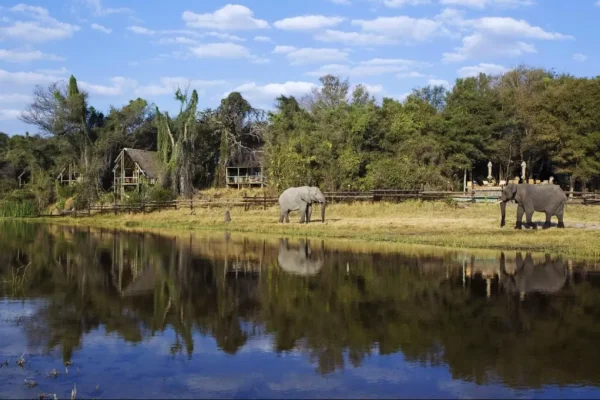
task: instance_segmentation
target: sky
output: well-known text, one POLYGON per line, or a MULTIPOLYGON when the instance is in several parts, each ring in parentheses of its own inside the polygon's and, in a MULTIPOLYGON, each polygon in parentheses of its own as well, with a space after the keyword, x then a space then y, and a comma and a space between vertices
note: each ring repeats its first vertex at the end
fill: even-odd
POLYGON ((238 91, 257 108, 271 109, 277 96, 282 94, 300 97, 319 85, 319 77, 329 73, 349 79, 351 85, 364 84, 376 98, 391 97, 403 100, 412 89, 432 85, 445 85, 450 89, 457 78, 475 75, 481 72, 497 74, 520 65, 553 69, 557 73, 567 72, 577 76, 598 76, 599 47, 597 39, 600 16, 600 0, 311 0, 295 1, 235 0, 226 1, 204 0, 141 1, 135 0, 79 0, 15 2, 0 0, 0 130, 10 134, 36 133, 37 129, 16 119, 31 101, 35 86, 76 77, 81 89, 89 92, 89 104, 107 113, 111 106, 119 107, 140 96, 174 113, 179 109, 173 95, 178 86, 198 89, 201 108, 217 107, 221 99, 232 91, 238 91))

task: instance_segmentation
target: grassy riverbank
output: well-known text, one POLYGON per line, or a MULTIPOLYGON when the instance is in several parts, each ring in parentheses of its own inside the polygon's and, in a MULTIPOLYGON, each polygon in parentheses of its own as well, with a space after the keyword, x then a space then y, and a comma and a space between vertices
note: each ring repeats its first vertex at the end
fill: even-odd
MULTIPOLYGON (((461 208, 441 202, 423 202, 411 201, 398 204, 376 203, 359 203, 352 205, 336 204, 328 206, 326 224, 315 221, 307 226, 298 224, 298 213, 291 214, 291 224, 278 224, 278 207, 246 211, 235 207, 231 211, 232 222, 228 224, 223 223, 223 208, 197 209, 191 215, 189 209, 165 211, 143 214, 78 217, 46 218, 46 222, 84 226, 157 229, 163 231, 225 231, 322 238, 330 238, 432 245, 459 248, 478 248, 533 251, 565 254, 581 257, 600 257, 600 207, 576 205, 568 205, 565 215, 566 229, 513 230, 516 212, 514 204, 509 206, 507 212, 507 227, 499 228, 500 212, 497 204, 474 204, 461 208)), ((545 215, 536 212, 533 220, 542 224, 545 215)), ((318 207, 313 212, 313 219, 320 214, 318 207)))

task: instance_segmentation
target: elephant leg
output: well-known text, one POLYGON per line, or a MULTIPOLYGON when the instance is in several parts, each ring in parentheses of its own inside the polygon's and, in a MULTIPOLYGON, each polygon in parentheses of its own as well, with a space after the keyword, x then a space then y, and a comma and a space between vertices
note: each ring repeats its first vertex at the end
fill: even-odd
POLYGON ((515 229, 522 229, 522 220, 524 212, 523 206, 519 204, 517 210, 517 216, 515 229))
POLYGON ((283 208, 280 210, 280 214, 279 223, 283 223, 285 218, 287 214, 287 213, 283 208))
POLYGON ((288 210, 285 214, 285 219, 286 223, 290 223, 289 216, 290 211, 288 210))
POLYGON ((526 211, 526 223, 528 227, 535 229, 537 229, 537 225, 536 225, 532 222, 533 210, 529 211, 526 211))
POLYGON ((550 213, 546 212, 546 218, 545 222, 543 226, 543 229, 547 229, 551 227, 551 217, 552 215, 550 213))
POLYGON ((299 209, 300 213, 300 223, 305 223, 306 216, 307 210, 307 204, 303 202, 303 204, 302 202, 299 209))
POLYGON ((561 228, 565 228, 563 219, 564 209, 564 204, 565 203, 561 204, 555 214, 556 215, 558 219, 558 223, 557 227, 563 229, 561 228))
POLYGON ((312 204, 309 204, 307 207, 307 223, 310 223, 311 219, 312 211, 312 204))

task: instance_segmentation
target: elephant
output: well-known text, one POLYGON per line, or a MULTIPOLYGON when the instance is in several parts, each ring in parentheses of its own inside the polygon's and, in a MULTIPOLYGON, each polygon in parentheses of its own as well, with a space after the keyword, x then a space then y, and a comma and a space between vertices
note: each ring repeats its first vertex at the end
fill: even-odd
POLYGON ((286 222, 289 223, 289 212, 299 210, 300 212, 300 223, 309 223, 312 215, 312 203, 321 203, 321 219, 324 224, 325 220, 325 215, 326 201, 325 197, 318 187, 301 186, 303 187, 292 187, 285 190, 279 197, 280 213, 280 223, 286 222))
POLYGON ((315 275, 319 272, 323 265, 323 260, 322 256, 313 260, 310 242, 301 239, 299 249, 290 250, 288 239, 280 239, 279 245, 278 262, 279 266, 285 271, 292 274, 304 276, 310 276, 315 275))
POLYGON ((554 214, 558 219, 558 228, 564 228, 563 215, 567 197, 563 190, 557 185, 536 185, 510 183, 503 187, 500 198, 501 214, 501 227, 505 226, 506 203, 512 199, 518 204, 516 224, 515 229, 522 229, 522 218, 524 213, 526 216, 526 226, 536 229, 538 228, 532 221, 532 216, 534 212, 544 212, 546 215, 546 219, 542 229, 548 229, 551 225, 551 218, 554 214))
POLYGON ((534 264, 531 254, 528 253, 524 260, 521 253, 517 253, 516 260, 516 269, 514 274, 507 274, 505 266, 505 255, 501 252, 500 261, 499 281, 503 288, 509 293, 528 293, 532 292, 545 293, 555 293, 561 290, 566 283, 568 275, 568 271, 564 262, 559 259, 552 261, 550 255, 546 254, 544 263, 534 264))

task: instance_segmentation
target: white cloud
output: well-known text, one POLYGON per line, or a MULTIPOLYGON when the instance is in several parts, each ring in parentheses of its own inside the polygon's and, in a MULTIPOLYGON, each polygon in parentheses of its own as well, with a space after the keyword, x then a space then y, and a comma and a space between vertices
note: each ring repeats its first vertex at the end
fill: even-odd
POLYGON ((28 62, 40 60, 48 60, 59 61, 64 59, 56 55, 44 53, 38 50, 18 50, 0 49, 0 61, 11 62, 15 63, 24 62, 28 62))
POLYGON ((501 7, 508 8, 513 8, 525 6, 530 6, 535 4, 535 1, 531 0, 440 0, 440 4, 444 5, 461 6, 480 9, 483 9, 489 6, 501 7))
POLYGON ((101 0, 85 0, 88 7, 93 11, 95 15, 100 16, 106 16, 114 14, 125 13, 130 13, 134 12, 131 9, 123 7, 119 8, 103 8, 101 0))
POLYGON ((187 10, 182 13, 182 18, 188 27, 222 30, 238 30, 265 29, 269 27, 268 21, 254 18, 254 13, 247 7, 240 5, 227 4, 227 5, 217 10, 213 13, 198 14, 187 10))
POLYGON ((47 84, 62 80, 65 78, 58 75, 53 74, 49 74, 42 72, 25 72, 21 71, 17 72, 11 72, 0 69, 0 82, 6 82, 11 84, 24 85, 29 85, 31 86, 39 84, 47 84))
POLYGON ((428 85, 435 86, 442 86, 448 88, 451 86, 449 82, 445 80, 437 79, 429 79, 428 81, 428 85))
POLYGON ((460 77, 473 77, 477 76, 481 73, 488 75, 500 75, 506 73, 509 69, 503 66, 495 64, 485 63, 481 63, 473 66, 467 66, 460 68, 457 72, 460 77))
POLYGON ((112 32, 112 29, 107 28, 104 26, 96 23, 92 23, 91 26, 92 29, 97 30, 104 33, 109 34, 112 32))
POLYGON ((129 91, 137 86, 137 82, 134 80, 122 77, 112 77, 111 80, 112 84, 108 86, 104 85, 92 84, 85 81, 79 81, 78 86, 82 89, 94 95, 105 96, 118 96, 126 93, 126 90, 129 91))
POLYGON ((135 89, 136 95, 143 96, 173 95, 178 88, 185 88, 189 86, 190 89, 195 89, 202 93, 207 87, 225 85, 227 82, 223 80, 204 80, 190 79, 182 77, 160 77, 160 83, 142 86, 135 89))
POLYGON ((162 38, 156 43, 161 44, 197 44, 198 42, 197 40, 186 37, 178 36, 176 37, 162 38))
POLYGON ((136 26, 128 26, 127 29, 128 30, 136 34, 141 35, 155 35, 157 32, 153 30, 140 26, 134 25, 136 26))
POLYGON ((573 55, 573 60, 577 61, 578 62, 585 62, 588 58, 588 56, 584 54, 580 53, 577 53, 573 55))
POLYGON ((594 4, 599 7, 600 7, 600 0, 599 0, 594 4))
POLYGON ((228 59, 243 58, 249 58, 252 56, 250 52, 246 47, 230 42, 226 42, 222 43, 208 43, 197 46, 190 49, 195 56, 199 58, 224 58, 228 59))
POLYGON ((394 17, 379 17, 372 20, 352 20, 352 24, 360 27, 363 31, 383 35, 407 42, 414 41, 423 41, 442 34, 446 34, 446 30, 440 21, 422 18, 413 18, 406 16, 398 16, 394 17))
POLYGON ((415 6, 429 4, 432 2, 429 0, 384 0, 383 3, 386 7, 393 8, 400 8, 406 6, 415 6))
POLYGON ((350 5, 351 3, 351 1, 349 0, 328 0, 331 2, 335 4, 342 5, 350 5))
POLYGON ((301 30, 315 30, 333 27, 339 24, 345 20, 345 18, 336 16, 332 17, 329 17, 321 15, 305 15, 289 18, 287 18, 274 22, 274 26, 279 29, 284 30, 296 31, 301 30))
MULTIPOLYGON (((300 81, 290 81, 283 83, 272 83, 264 85, 260 85, 254 82, 242 84, 231 91, 239 92, 246 98, 253 103, 263 104, 266 102, 272 103, 276 97, 280 95, 289 96, 294 96, 298 97, 308 93, 314 88, 318 86, 313 83, 300 81)), ((222 97, 226 97, 230 92, 226 92, 222 97)))
POLYGON ((358 85, 359 85, 363 86, 368 92, 371 96, 380 94, 384 92, 384 89, 382 85, 378 84, 379 85, 361 84, 357 84, 357 85, 353 85, 350 89, 350 93, 352 93, 358 85))
POLYGON ((361 62, 357 65, 335 64, 328 64, 307 73, 307 75, 319 77, 329 74, 351 77, 377 76, 392 73, 398 73, 407 70, 412 67, 416 67, 428 65, 417 61, 401 59, 383 59, 378 58, 361 62))
MULTIPOLYGON (((222 40, 237 41, 245 41, 245 39, 238 36, 220 32, 209 32, 201 33, 191 30, 154 30, 141 26, 135 25, 133 26, 128 26, 127 29, 137 35, 150 36, 157 36, 180 35, 192 36, 197 38, 214 37, 222 40)), ((176 41, 170 40, 166 40, 162 43, 177 43, 176 41)))
POLYGON ((42 7, 19 4, 9 9, 13 12, 27 16, 32 19, 28 21, 11 21, 5 26, 0 27, 0 40, 3 38, 15 39, 30 42, 42 42, 63 39, 70 37, 76 32, 80 30, 79 26, 61 22, 51 17, 47 9, 42 7))
POLYGON ((291 65, 295 65, 316 63, 323 62, 334 62, 345 61, 348 55, 347 51, 334 48, 296 48, 292 46, 276 46, 272 53, 285 54, 291 65))
POLYGON ((253 40, 255 41, 262 42, 273 42, 271 38, 267 36, 255 36, 253 40))
POLYGON ((326 42, 335 42, 342 43, 346 45, 357 46, 370 46, 389 45, 398 43, 398 41, 387 36, 370 33, 352 32, 347 32, 335 30, 326 30, 317 34, 316 34, 314 38, 319 41, 326 42))
POLYGON ((0 109, 0 121, 16 120, 20 116, 22 112, 21 110, 11 109, 0 109))
POLYGON ((24 103, 30 101, 31 97, 31 96, 26 95, 17 93, 0 93, 0 103, 24 103))
POLYGON ((424 74, 416 71, 411 71, 409 72, 402 72, 397 74, 396 77, 400 79, 413 78, 423 78, 428 76, 424 74))
POLYGON ((507 37, 513 37, 533 39, 544 40, 556 40, 573 39, 572 36, 554 32, 548 32, 539 27, 531 26, 526 20, 518 20, 507 17, 484 17, 484 18, 473 20, 472 25, 479 31, 484 32, 498 36, 507 37))
POLYGON ((277 45, 273 51, 273 53, 277 53, 280 54, 285 53, 289 53, 297 49, 293 46, 283 46, 277 45))
POLYGON ((511 41, 496 40, 494 37, 486 36, 478 33, 464 37, 462 47, 456 48, 454 52, 443 54, 443 62, 461 62, 472 58, 491 57, 517 57, 526 54, 532 54, 537 52, 534 45, 520 41, 515 42, 511 41))

